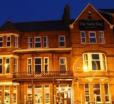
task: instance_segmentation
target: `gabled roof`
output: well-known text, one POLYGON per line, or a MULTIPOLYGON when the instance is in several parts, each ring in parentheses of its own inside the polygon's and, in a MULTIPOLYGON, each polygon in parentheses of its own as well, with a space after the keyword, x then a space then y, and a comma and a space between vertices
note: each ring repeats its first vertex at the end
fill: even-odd
POLYGON ((72 27, 74 23, 77 22, 77 21, 80 17, 85 11, 89 6, 102 18, 108 25, 112 25, 101 13, 97 10, 96 10, 92 4, 88 3, 88 5, 84 8, 80 14, 74 21, 71 25, 72 27))
POLYGON ((66 24, 61 20, 57 20, 53 21, 41 21, 27 22, 23 22, 17 23, 7 22, 3 25, 1 26, 0 30, 6 31, 4 30, 11 30, 9 29, 13 30, 16 30, 24 32, 40 31, 45 31, 60 30, 64 30, 68 29, 68 25, 66 24))

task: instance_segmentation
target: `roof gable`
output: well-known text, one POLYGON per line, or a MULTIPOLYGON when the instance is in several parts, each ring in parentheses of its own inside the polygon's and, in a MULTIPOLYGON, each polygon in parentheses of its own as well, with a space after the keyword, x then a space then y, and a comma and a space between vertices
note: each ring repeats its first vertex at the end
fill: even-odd
POLYGON ((98 15, 96 16, 102 19, 102 20, 110 26, 112 26, 112 24, 99 13, 98 10, 95 9, 92 4, 89 3, 82 11, 78 16, 73 22, 70 26, 72 28, 75 23, 77 23, 77 21, 78 21, 84 17, 88 18, 90 17, 88 17, 90 13, 91 14, 94 16, 92 17, 96 19, 95 15, 98 15))

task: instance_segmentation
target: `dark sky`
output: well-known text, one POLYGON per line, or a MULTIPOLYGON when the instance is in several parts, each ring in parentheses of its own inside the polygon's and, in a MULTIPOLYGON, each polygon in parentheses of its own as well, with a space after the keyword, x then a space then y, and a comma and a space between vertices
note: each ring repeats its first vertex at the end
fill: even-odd
POLYGON ((83 8, 88 4, 88 2, 93 4, 95 7, 96 8, 113 8, 114 10, 114 0, 0 0, 0 25, 4 23, 5 21, 9 20, 13 22, 30 21, 36 21, 49 20, 53 20, 60 19, 62 17, 64 6, 67 4, 69 4, 71 8, 71 17, 74 18, 78 15, 83 8))

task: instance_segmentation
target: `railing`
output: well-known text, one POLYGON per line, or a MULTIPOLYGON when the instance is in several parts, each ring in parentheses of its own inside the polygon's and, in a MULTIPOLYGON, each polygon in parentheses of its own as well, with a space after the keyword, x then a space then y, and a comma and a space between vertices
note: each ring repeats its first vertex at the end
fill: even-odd
POLYGON ((45 79, 50 78, 72 78, 73 77, 73 73, 70 71, 61 72, 59 71, 50 71, 48 72, 44 72, 34 73, 30 73, 32 74, 25 72, 21 72, 15 73, 13 74, 13 78, 18 79, 38 79, 47 78, 45 79))

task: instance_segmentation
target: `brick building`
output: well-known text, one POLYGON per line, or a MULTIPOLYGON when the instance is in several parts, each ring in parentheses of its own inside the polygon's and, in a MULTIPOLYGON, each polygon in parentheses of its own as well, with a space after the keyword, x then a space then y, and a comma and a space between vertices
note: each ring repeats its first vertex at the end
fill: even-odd
POLYGON ((114 55, 114 10, 108 9, 102 9, 98 10, 94 8, 91 4, 88 4, 79 15, 75 20, 70 20, 68 10, 69 12, 68 6, 66 6, 62 20, 50 21, 34 22, 30 22, 14 23, 9 21, 2 25, 0 29, 0 104, 62 104, 109 104, 113 104, 114 102, 114 55))

